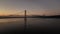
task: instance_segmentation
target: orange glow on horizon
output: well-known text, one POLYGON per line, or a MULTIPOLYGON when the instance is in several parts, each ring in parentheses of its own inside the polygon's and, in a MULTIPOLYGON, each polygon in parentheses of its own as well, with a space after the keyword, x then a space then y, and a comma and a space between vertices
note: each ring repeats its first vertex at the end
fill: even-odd
MULTIPOLYGON (((27 15, 55 15, 59 13, 60 14, 59 12, 56 11, 60 11, 60 10, 38 10, 40 11, 36 10, 27 10, 27 15)), ((12 15, 24 15, 24 9, 23 11, 21 10, 15 11, 17 10, 0 10, 0 16, 12 15)))

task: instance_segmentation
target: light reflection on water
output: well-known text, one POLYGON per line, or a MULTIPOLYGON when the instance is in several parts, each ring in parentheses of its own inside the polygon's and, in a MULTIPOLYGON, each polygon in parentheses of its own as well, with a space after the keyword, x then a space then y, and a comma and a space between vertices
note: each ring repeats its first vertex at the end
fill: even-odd
POLYGON ((24 19, 22 18, 10 18, 8 19, 0 19, 0 32, 4 31, 8 29, 8 30, 15 29, 19 29, 20 28, 21 29, 22 28, 23 30, 24 26, 24 19))
MULTIPOLYGON (((48 19, 44 18, 46 19, 42 18, 27 18, 27 27, 30 28, 46 28, 44 27, 48 28, 46 27, 50 28, 54 28, 52 27, 59 28, 60 28, 60 19, 50 19, 46 18, 48 19)), ((9 28, 13 29, 11 28, 15 29, 13 28, 18 29, 22 29, 20 28, 24 29, 24 18, 12 18, 8 19, 0 19, 0 31, 2 31, 6 29, 11 29, 9 28)))
POLYGON ((20 18, 21 19, 17 18, 12 18, 8 19, 0 19, 0 23, 12 22, 17 21, 22 21, 24 19, 20 18))

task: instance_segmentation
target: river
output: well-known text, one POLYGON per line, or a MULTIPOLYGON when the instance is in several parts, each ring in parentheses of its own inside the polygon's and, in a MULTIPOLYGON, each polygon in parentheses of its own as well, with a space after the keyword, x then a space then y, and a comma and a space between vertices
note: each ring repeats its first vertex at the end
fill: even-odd
MULTIPOLYGON (((51 31, 49 30, 54 31, 58 31, 60 28, 60 19, 50 18, 27 18, 27 30, 31 29, 29 30, 34 31, 40 30, 38 31, 43 31, 47 32, 48 30, 51 31)), ((0 32, 13 30, 20 30, 18 29, 24 30, 24 22, 25 24, 24 18, 9 18, 5 19, 0 19, 0 32)))

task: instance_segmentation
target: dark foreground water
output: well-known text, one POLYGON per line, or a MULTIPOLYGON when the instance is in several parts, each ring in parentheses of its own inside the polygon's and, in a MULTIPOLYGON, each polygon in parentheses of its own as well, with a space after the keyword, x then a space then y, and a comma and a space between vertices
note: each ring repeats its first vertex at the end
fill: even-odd
MULTIPOLYGON (((29 33, 33 32, 31 33, 38 33, 36 32, 43 33, 57 33, 58 32, 59 34, 60 30, 60 19, 50 18, 27 18, 27 28, 26 33, 31 32, 29 33)), ((24 21, 25 23, 24 18, 11 18, 9 19, 0 19, 0 32, 3 33, 3 32, 6 33, 12 33, 10 32, 14 33, 12 32, 17 33, 23 33, 24 31, 24 21)))

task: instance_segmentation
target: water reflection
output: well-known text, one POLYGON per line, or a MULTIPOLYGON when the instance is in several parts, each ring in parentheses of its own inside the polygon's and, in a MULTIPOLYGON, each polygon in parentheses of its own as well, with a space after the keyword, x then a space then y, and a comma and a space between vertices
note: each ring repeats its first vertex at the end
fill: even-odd
POLYGON ((11 22, 19 21, 23 21, 23 19, 22 18, 18 19, 20 18, 11 18, 9 19, 0 19, 0 23, 4 23, 11 22))
MULTIPOLYGON (((27 28, 30 29, 34 30, 35 28, 35 30, 38 29, 55 29, 53 28, 59 29, 60 27, 60 19, 49 19, 37 18, 27 18, 27 28)), ((0 19, 0 33, 2 31, 14 29, 12 30, 16 29, 19 30, 20 29, 24 30, 24 18, 13 18, 9 19, 0 19)))

